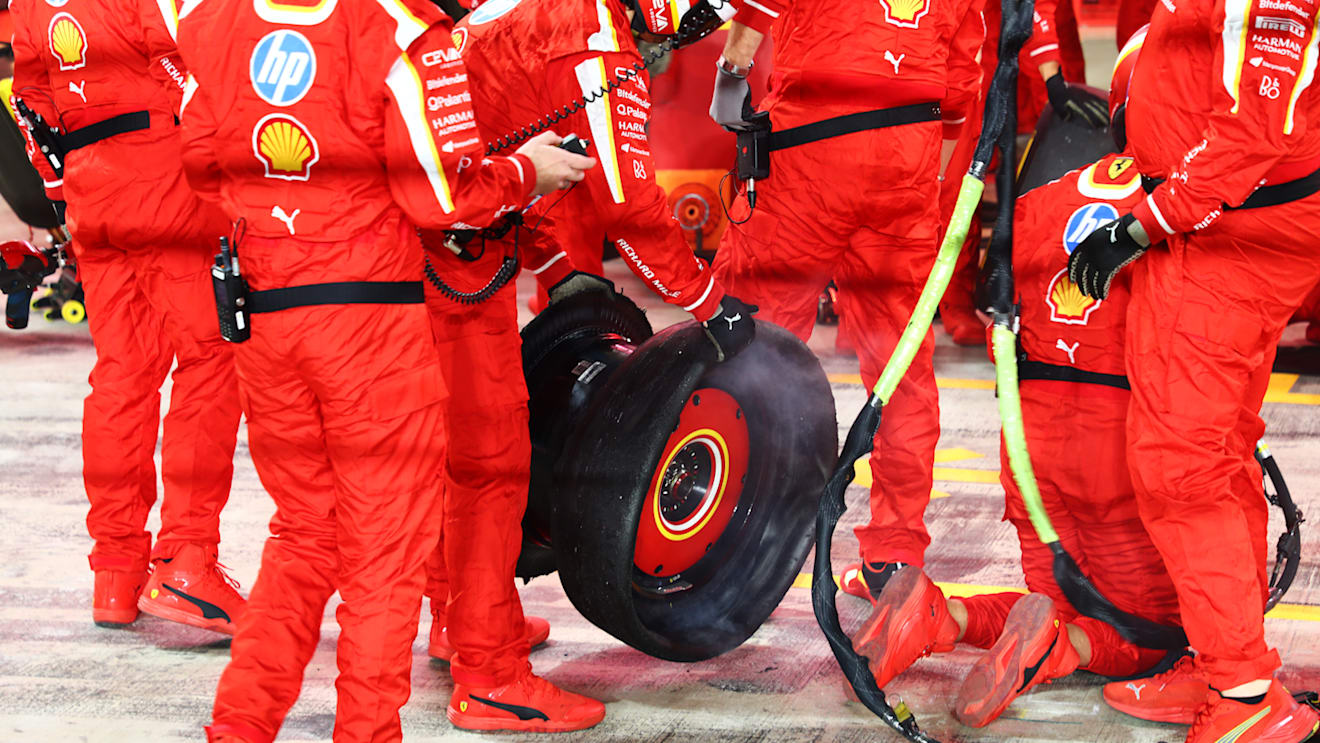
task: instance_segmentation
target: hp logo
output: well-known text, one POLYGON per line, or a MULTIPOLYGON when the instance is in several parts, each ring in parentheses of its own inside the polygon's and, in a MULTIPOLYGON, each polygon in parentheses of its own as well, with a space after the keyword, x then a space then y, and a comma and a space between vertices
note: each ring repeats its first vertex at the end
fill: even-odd
POLYGON ((250 63, 250 77, 255 91, 264 101, 277 106, 289 106, 302 99, 311 87, 316 75, 316 60, 315 53, 308 39, 297 31, 282 29, 269 33, 259 41, 253 52, 250 63))

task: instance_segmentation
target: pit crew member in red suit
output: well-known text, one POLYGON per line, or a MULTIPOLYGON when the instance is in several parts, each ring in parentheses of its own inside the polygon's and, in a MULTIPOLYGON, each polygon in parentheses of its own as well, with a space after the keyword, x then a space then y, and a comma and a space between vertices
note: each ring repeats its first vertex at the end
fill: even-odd
MULTIPOLYGON (((870 128, 773 152, 769 178, 754 185, 759 198, 750 214, 734 213, 733 220, 750 220, 727 229, 716 259, 717 276, 733 292, 759 304, 764 317, 806 339, 812 332, 818 295, 832 277, 838 286, 840 313, 847 316, 865 384, 875 383, 911 313, 934 259, 941 230, 938 205, 942 148, 950 152, 981 82, 976 57, 983 31, 980 3, 876 2, 862 12, 843 0, 756 1, 757 13, 735 18, 719 67, 711 110, 712 118, 729 128, 745 128, 742 105, 749 92, 743 78, 764 35, 774 36, 774 70, 770 92, 759 108, 769 112, 775 132, 858 113, 868 117, 870 128)), ((888 405, 871 460, 873 476, 870 523, 856 530, 870 590, 876 594, 896 563, 922 565, 929 538, 922 520, 931 489, 934 448, 939 435, 938 398, 931 361, 934 336, 928 334, 909 372, 888 405)))
MULTIPOLYGON (((1015 219, 1015 285, 1022 314, 1019 357, 1023 413, 1029 448, 1046 509, 1063 543, 1095 585, 1121 609, 1161 623, 1178 625, 1178 605, 1170 578, 1137 513, 1124 449, 1127 397, 1122 350, 1127 298, 1126 285, 1118 283, 1105 301, 1085 297, 1067 277, 1067 252, 1095 221, 1130 208, 1144 196, 1130 156, 1112 155, 1019 197, 1015 219)), ((1153 668, 1165 655, 1164 651, 1143 649, 1124 641, 1110 625, 1077 614, 1054 582, 1051 551, 1038 540, 1009 467, 1007 450, 1001 447, 1001 479, 1006 495, 1006 518, 1014 524, 1021 542, 1023 571, 1030 595, 1009 592, 948 599, 918 568, 906 568, 885 586, 871 617, 853 639, 882 685, 926 654, 951 650, 957 642, 990 649, 970 670, 957 695, 955 714, 966 724, 980 727, 995 719, 1020 693, 1080 668, 1108 676, 1132 676, 1153 668)))
POLYGON ((1203 743, 1238 734, 1238 741, 1300 741, 1320 725, 1314 711, 1297 705, 1274 676, 1282 660, 1264 641, 1263 610, 1267 588, 1267 504, 1260 496, 1260 473, 1252 454, 1265 426, 1259 415, 1276 346, 1285 324, 1320 279, 1320 265, 1308 236, 1320 228, 1320 195, 1315 194, 1320 166, 1320 96, 1314 84, 1317 50, 1316 3, 1276 0, 1225 3, 1212 0, 1183 0, 1156 5, 1142 54, 1133 72, 1126 117, 1129 148, 1150 192, 1134 209, 1100 226, 1071 254, 1070 276, 1086 294, 1102 299, 1123 267, 1132 263, 1126 365, 1132 393, 1128 416, 1128 457, 1140 514, 1174 580, 1190 645, 1198 652, 1194 666, 1211 688, 1196 711, 1188 742, 1203 743))
POLYGON ((107 627, 133 623, 141 609, 164 618, 231 634, 245 603, 217 561, 220 512, 229 496, 240 411, 232 353, 218 333, 207 273, 217 237, 229 229, 220 211, 198 200, 185 183, 176 122, 184 73, 169 28, 174 22, 157 3, 134 0, 47 2, 17 0, 13 5, 16 95, 68 138, 62 182, 45 156, 28 146, 51 199, 68 201, 67 217, 97 355, 83 417, 83 477, 90 505, 86 526, 95 543, 89 559, 95 577, 93 620, 107 627), (177 360, 162 445, 162 524, 154 545, 145 524, 157 494, 154 455, 161 418, 159 388, 177 360))
MULTIPOLYGON (((462 304, 428 286, 427 301, 451 389, 450 416, 465 423, 465 445, 450 449, 443 548, 430 561, 427 590, 432 612, 430 655, 450 661, 456 686, 447 715, 457 727, 521 730, 530 724, 507 710, 465 704, 467 688, 510 684, 527 673, 529 644, 544 640, 550 629, 544 619, 524 617, 512 582, 530 473, 526 386, 523 381, 514 287, 510 284, 481 304, 462 304)), ((669 212, 664 191, 655 183, 644 131, 650 105, 644 74, 588 101, 582 110, 554 124, 590 139, 603 164, 567 194, 545 198, 522 217, 525 224, 500 242, 486 241, 477 262, 461 264, 442 249, 429 254, 432 264, 448 266, 445 282, 468 290, 480 287, 493 275, 513 238, 553 303, 576 291, 609 288, 605 281, 575 271, 569 237, 580 223, 603 224, 634 272, 666 300, 706 320, 720 353, 733 354, 750 340, 750 309, 724 294, 703 262, 693 256, 669 212)), ((621 0, 576 0, 572 9, 559 0, 526 0, 482 5, 459 24, 454 33, 464 60, 481 137, 495 143, 545 114, 590 94, 610 78, 641 63, 631 24, 636 9, 621 0)), ((454 94, 442 86, 435 96, 454 94)))
MULTIPOLYGON (((184 7, 179 23, 179 46, 195 79, 184 100, 185 160, 192 185, 236 221, 236 249, 257 310, 260 297, 290 297, 286 307, 252 315, 250 339, 234 347, 254 464, 277 506, 256 584, 219 685, 209 735, 212 740, 272 741, 299 692, 303 670, 317 646, 325 603, 336 590, 341 594, 335 741, 401 741, 398 711, 408 697, 411 648, 425 578, 423 565, 438 541, 446 441, 445 378, 421 296, 422 252, 415 229, 490 224, 502 210, 521 209, 534 196, 579 180, 592 160, 549 147, 560 139, 550 132, 507 156, 485 158, 464 85, 452 86, 450 99, 436 100, 433 91, 466 72, 451 39, 451 22, 432 4, 418 0, 290 5, 262 0, 213 0, 184 7), (226 45, 213 43, 216 27, 229 29, 226 45)), ((556 689, 536 702, 547 727, 599 721, 603 705, 556 689)), ((487 690, 486 704, 531 705, 519 689, 487 690)))

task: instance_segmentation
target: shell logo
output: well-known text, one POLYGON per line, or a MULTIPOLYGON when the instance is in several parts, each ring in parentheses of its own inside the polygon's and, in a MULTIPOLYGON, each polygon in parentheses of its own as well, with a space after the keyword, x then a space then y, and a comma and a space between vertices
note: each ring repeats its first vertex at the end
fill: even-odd
POLYGON ((50 50, 58 62, 61 70, 70 71, 82 68, 86 63, 87 39, 84 30, 75 17, 66 12, 61 12, 52 17, 48 30, 50 50))
POLYGON ((918 28, 921 20, 929 11, 930 5, 930 0, 877 0, 884 10, 886 22, 902 28, 918 28))
POLYGON ((1087 325, 1090 316, 1100 305, 1102 301, 1086 296, 1069 278, 1067 269, 1063 269, 1055 275, 1046 292, 1046 301, 1051 310, 1050 317, 1051 321, 1071 325, 1087 325))
POLYGON ((309 179, 311 166, 319 160, 319 146, 307 127, 295 118, 284 114, 270 114, 259 120, 253 130, 252 143, 254 153, 265 169, 265 177, 293 181, 305 181, 309 179))
POLYGON ((466 44, 468 39, 469 33, 467 28, 458 28, 453 31, 451 36, 453 45, 460 55, 464 53, 466 44))

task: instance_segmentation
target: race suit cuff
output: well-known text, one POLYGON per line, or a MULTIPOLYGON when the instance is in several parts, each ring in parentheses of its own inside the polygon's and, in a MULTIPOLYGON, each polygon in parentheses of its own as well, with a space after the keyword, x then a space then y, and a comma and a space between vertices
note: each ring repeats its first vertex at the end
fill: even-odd
POLYGON ((61 201, 65 200, 62 193, 62 179, 54 182, 44 182, 44 190, 48 199, 52 201, 61 201))
POLYGON ((733 20, 766 35, 770 35, 770 27, 779 16, 780 12, 779 4, 770 0, 742 0, 740 9, 733 20))
POLYGON ((572 262, 564 251, 560 251, 538 266, 529 267, 536 279, 539 286, 548 292, 549 288, 566 278, 574 270, 572 262))
POLYGON ((707 271, 707 283, 703 285, 701 294, 697 295, 691 304, 684 305, 683 309, 687 311, 698 321, 703 323, 714 317, 725 294, 723 288, 716 283, 712 273, 707 271))
POLYGON ((1159 192, 1158 188, 1156 193, 1150 194, 1133 209, 1133 215, 1151 238, 1152 243, 1161 241, 1176 232, 1170 225, 1156 203, 1155 197, 1159 192))
POLYGON ((532 162, 527 156, 515 153, 509 157, 515 166, 522 181, 523 190, 522 195, 522 201, 525 205, 530 201, 537 182, 537 176, 535 167, 532 162))
POLYGON ((945 140, 959 140, 966 121, 966 116, 961 116, 956 118, 944 118, 942 121, 942 138, 945 140))
POLYGON ((1042 44, 1027 52, 1027 56, 1034 68, 1039 66, 1048 62, 1052 62, 1056 64, 1062 64, 1059 44, 1056 42, 1042 44))

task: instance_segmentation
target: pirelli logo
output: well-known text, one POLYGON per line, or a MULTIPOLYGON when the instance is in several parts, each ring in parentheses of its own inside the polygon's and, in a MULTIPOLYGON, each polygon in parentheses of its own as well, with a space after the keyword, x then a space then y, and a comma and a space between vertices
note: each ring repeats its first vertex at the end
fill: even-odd
POLYGON ((1304 38, 1306 34, 1306 26, 1300 22, 1291 18, 1271 16, 1259 16, 1256 20, 1256 28, 1261 30, 1280 31, 1286 32, 1298 38, 1304 38))

